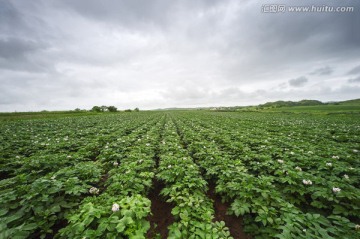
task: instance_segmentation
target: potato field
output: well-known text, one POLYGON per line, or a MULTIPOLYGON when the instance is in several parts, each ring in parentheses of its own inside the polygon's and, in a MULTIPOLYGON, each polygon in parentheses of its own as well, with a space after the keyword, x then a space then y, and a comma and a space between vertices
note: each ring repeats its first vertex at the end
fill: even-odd
POLYGON ((249 112, 215 112, 195 110, 191 111, 160 111, 102 114, 88 116, 0 120, 0 239, 47 238, 91 239, 96 238, 175 238, 190 239, 194 238, 215 239, 226 238, 257 239, 275 238, 284 239, 300 238, 313 239, 359 239, 360 234, 360 120, 357 114, 304 114, 249 112))

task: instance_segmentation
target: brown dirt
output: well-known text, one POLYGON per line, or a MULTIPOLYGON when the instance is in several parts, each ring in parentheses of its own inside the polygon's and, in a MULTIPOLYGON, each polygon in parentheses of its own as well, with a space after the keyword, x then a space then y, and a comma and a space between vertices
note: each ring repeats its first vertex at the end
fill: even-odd
MULTIPOLYGON (((58 222, 52 227, 53 233, 49 234, 46 235, 45 239, 49 239, 54 238, 54 237, 59 231, 61 229, 67 226, 68 224, 67 220, 64 219, 58 222)), ((30 238, 40 238, 40 234, 37 235, 33 237, 30 238)))
POLYGON ((109 177, 109 174, 107 173, 102 175, 100 180, 97 185, 98 187, 101 191, 105 191, 106 187, 105 184, 109 177))
POLYGON ((213 200, 214 202, 215 216, 214 220, 217 221, 224 221, 226 226, 229 228, 231 236, 235 239, 252 239, 252 237, 246 234, 243 230, 242 222, 242 218, 241 217, 237 217, 234 215, 227 215, 226 213, 231 204, 227 203, 222 203, 221 198, 220 196, 215 194, 215 187, 214 183, 209 183, 209 189, 207 194, 209 198, 213 200))
POLYGON ((149 191, 148 197, 151 201, 151 211, 152 215, 147 218, 150 222, 150 228, 148 232, 146 237, 150 239, 155 238, 156 234, 160 234, 162 239, 166 239, 168 236, 168 226, 174 222, 174 219, 171 213, 172 208, 175 206, 170 203, 168 203, 161 197, 160 193, 164 186, 161 182, 155 180, 153 183, 154 186, 150 192, 149 191))

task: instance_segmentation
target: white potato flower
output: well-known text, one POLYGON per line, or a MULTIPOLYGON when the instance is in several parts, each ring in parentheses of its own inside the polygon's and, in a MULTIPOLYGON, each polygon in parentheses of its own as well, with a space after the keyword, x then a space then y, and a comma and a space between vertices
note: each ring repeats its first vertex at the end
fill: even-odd
POLYGON ((302 183, 303 181, 303 184, 308 185, 312 185, 312 181, 310 180, 303 179, 302 183))
POLYGON ((91 187, 89 190, 90 194, 99 194, 99 189, 95 187, 91 187))
POLYGON ((112 206, 112 211, 114 212, 119 211, 119 207, 120 208, 118 204, 116 203, 115 202, 112 206))

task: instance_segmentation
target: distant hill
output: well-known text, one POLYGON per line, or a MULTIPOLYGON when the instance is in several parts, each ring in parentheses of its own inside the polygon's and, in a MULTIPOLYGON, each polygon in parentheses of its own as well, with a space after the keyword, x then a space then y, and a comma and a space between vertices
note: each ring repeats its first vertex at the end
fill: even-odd
POLYGON ((282 101, 268 102, 264 104, 260 104, 259 107, 263 107, 267 108, 271 107, 272 108, 284 107, 297 106, 308 106, 321 105, 325 104, 323 102, 316 100, 302 100, 297 102, 293 101, 282 101))
POLYGON ((337 102, 334 104, 345 105, 360 105, 360 99, 352 99, 354 100, 350 100, 337 102))
POLYGON ((312 114, 360 114, 360 99, 355 99, 353 100, 342 101, 336 102, 322 102, 315 100, 304 100, 297 102, 287 101, 283 101, 269 102, 261 105, 250 107, 244 108, 237 111, 250 111, 273 112, 301 113, 312 114))
POLYGON ((187 110, 202 109, 200 108, 180 108, 175 107, 171 108, 163 108, 153 109, 151 110, 158 111, 183 111, 187 110))
MULTIPOLYGON (((330 106, 360 106, 360 99, 356 99, 344 101, 332 102, 322 102, 318 100, 311 100, 306 99, 299 101, 281 101, 269 102, 262 104, 250 106, 225 106, 207 107, 185 108, 170 108, 154 109, 157 110, 200 110, 223 111, 252 111, 277 109, 281 109, 289 107, 297 107, 301 106, 306 108, 306 106, 325 106, 323 107, 330 106)), ((295 108, 290 108, 293 109, 295 108)))

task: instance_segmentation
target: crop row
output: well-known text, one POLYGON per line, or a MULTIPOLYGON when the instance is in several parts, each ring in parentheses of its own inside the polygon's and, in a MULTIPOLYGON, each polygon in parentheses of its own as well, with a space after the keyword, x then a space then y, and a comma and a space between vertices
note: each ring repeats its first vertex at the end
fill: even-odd
POLYGON ((175 222, 169 226, 169 238, 231 238, 228 230, 225 226, 224 222, 213 222, 214 216, 214 211, 212 202, 206 195, 207 187, 207 183, 202 177, 198 166, 193 161, 186 149, 183 148, 176 128, 172 120, 169 120, 165 125, 163 136, 160 147, 160 159, 158 171, 156 177, 165 183, 165 188, 160 193, 167 198, 167 202, 173 203, 175 206, 171 212, 175 219, 175 222))

